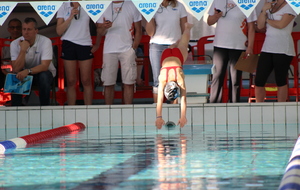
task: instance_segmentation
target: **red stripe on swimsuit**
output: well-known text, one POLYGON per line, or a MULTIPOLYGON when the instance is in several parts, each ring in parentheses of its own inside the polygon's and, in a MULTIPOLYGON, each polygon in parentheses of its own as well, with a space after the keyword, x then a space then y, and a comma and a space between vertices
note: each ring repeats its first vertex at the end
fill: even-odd
POLYGON ((166 80, 168 83, 168 74, 169 70, 173 69, 175 73, 175 78, 177 81, 177 75, 176 68, 178 68, 182 69, 182 67, 180 66, 171 66, 167 67, 162 67, 161 70, 166 69, 166 80))

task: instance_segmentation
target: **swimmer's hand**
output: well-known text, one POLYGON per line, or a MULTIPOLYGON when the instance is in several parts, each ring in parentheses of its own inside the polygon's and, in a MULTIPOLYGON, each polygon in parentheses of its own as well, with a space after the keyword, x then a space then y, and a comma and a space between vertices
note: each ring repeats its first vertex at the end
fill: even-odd
POLYGON ((157 118, 155 124, 157 128, 157 129, 161 129, 164 124, 165 126, 165 121, 161 118, 157 118))
POLYGON ((180 125, 181 129, 182 128, 187 124, 187 120, 186 117, 181 117, 179 120, 177 125, 180 125))

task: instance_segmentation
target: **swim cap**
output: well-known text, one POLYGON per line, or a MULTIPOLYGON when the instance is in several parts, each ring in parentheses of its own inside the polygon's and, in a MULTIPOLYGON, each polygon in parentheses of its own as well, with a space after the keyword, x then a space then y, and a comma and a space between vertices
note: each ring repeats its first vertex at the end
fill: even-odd
POLYGON ((176 82, 172 81, 171 81, 167 83, 164 89, 164 94, 167 99, 171 101, 173 101, 177 98, 179 97, 180 93, 180 87, 178 86, 176 82))

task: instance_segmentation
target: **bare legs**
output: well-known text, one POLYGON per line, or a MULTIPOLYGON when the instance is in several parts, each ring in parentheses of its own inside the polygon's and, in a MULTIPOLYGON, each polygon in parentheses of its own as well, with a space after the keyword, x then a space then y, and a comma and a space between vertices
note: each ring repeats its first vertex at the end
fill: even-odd
POLYGON ((286 102, 288 95, 288 87, 287 85, 283 85, 285 86, 278 87, 277 98, 279 103, 280 102, 286 102))
POLYGON ((255 86, 255 94, 256 102, 264 102, 264 101, 266 94, 265 87, 259 87, 255 86))
POLYGON ((113 103, 114 98, 114 94, 115 90, 114 89, 115 86, 113 85, 109 85, 111 86, 105 86, 104 92, 105 102, 106 105, 112 105, 113 103))
POLYGON ((154 93, 153 94, 153 99, 154 103, 157 103, 158 94, 154 93))
POLYGON ((77 61, 74 61, 64 60, 64 65, 66 77, 67 83, 67 104, 70 105, 75 105, 76 99, 76 76, 77 74, 76 69, 76 65, 77 61))
MULTIPOLYGON (((123 96, 124 104, 131 104, 133 103, 134 85, 134 84, 131 85, 123 84, 123 96)), ((105 86, 104 94, 105 98, 105 104, 108 105, 112 105, 114 100, 115 86, 116 85, 111 85, 109 86, 105 86)))
MULTIPOLYGON (((76 103, 76 96, 77 68, 77 62, 76 60, 72 61, 68 60, 64 60, 64 64, 67 82, 67 104, 70 105, 75 105, 76 103)), ((91 59, 83 61, 79 61, 79 66, 80 72, 81 82, 84 88, 84 104, 87 105, 91 105, 92 103, 92 98, 93 92, 91 75, 92 63, 92 59, 91 59)))
POLYGON ((80 72, 81 82, 83 86, 84 90, 84 104, 87 105, 92 105, 93 94, 92 79, 92 59, 88 59, 90 60, 80 61, 79 60, 79 64, 80 72))
POLYGON ((123 92, 123 96, 124 104, 132 104, 133 100, 134 88, 134 84, 131 85, 123 84, 124 91, 123 92))
MULTIPOLYGON (((283 85, 285 86, 278 87, 277 96, 277 101, 280 102, 286 102, 288 94, 288 89, 287 85, 283 85)), ((255 86, 255 92, 256 102, 264 102, 264 100, 266 96, 266 92, 265 87, 259 87, 255 86)))
POLYGON ((186 22, 188 23, 185 23, 185 28, 180 40, 178 43, 177 48, 179 48, 183 56, 185 62, 185 60, 186 60, 188 56, 188 52, 187 50, 190 39, 190 33, 191 29, 194 25, 190 23, 186 22))

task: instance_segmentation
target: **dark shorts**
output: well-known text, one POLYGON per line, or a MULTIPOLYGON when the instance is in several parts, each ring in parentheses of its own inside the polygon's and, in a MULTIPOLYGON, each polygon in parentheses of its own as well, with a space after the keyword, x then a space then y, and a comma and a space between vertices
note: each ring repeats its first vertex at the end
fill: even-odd
POLYGON ((274 70, 275 75, 276 85, 280 87, 286 85, 287 83, 288 71, 290 67, 291 62, 293 58, 293 56, 289 56, 284 54, 277 54, 271 53, 261 52, 258 63, 255 80, 255 85, 259 87, 264 87, 266 83, 271 72, 274 70))
POLYGON ((61 58, 65 60, 77 60, 82 61, 86 60, 91 59, 94 57, 92 52, 91 54, 91 51, 92 47, 90 46, 85 46, 79 45, 69 41, 65 40, 63 40, 62 45, 62 54, 61 58))

